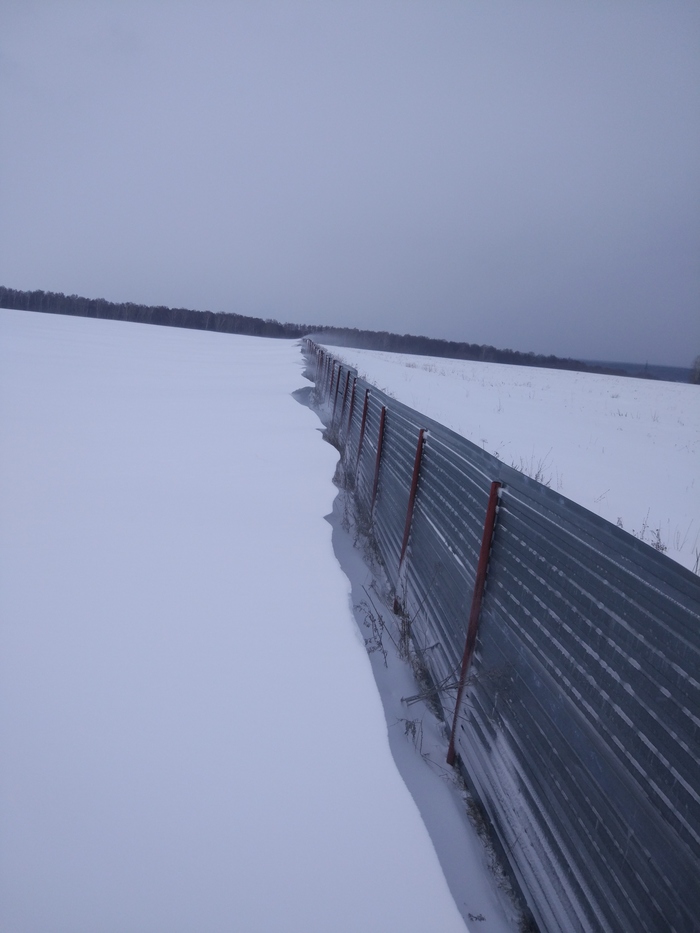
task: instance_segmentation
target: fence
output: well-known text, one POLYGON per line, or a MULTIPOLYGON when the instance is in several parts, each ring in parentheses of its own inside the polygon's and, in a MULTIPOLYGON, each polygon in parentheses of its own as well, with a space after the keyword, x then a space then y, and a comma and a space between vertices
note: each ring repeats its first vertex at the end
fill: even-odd
POLYGON ((505 464, 443 426, 385 395, 311 340, 303 343, 314 379, 317 407, 341 453, 347 484, 379 552, 395 597, 394 609, 408 625, 413 646, 427 672, 452 733, 450 751, 482 803, 541 931, 700 931, 700 664, 700 579, 635 538, 505 464))

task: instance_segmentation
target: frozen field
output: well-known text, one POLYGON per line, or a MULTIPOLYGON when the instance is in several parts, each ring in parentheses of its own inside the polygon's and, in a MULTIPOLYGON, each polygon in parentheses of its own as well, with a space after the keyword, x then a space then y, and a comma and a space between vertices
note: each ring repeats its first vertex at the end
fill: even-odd
MULTIPOLYGON (((0 311, 0 442, 3 452, 0 470, 0 739, 4 763, 0 777, 0 928, 7 933, 217 933, 343 933, 443 933, 465 929, 421 817, 394 764, 371 666, 349 606, 350 587, 332 551, 328 514, 337 491, 331 482, 338 453, 321 440, 319 419, 290 395, 304 384, 300 351, 294 343, 14 311, 0 311)), ((505 928, 494 909, 488 881, 473 865, 463 872, 481 932, 499 933, 505 928)))
POLYGON ((571 499, 644 540, 697 573, 700 559, 700 387, 690 385, 526 367, 406 355, 329 346, 329 350, 356 368, 366 378, 402 402, 440 422, 571 499))

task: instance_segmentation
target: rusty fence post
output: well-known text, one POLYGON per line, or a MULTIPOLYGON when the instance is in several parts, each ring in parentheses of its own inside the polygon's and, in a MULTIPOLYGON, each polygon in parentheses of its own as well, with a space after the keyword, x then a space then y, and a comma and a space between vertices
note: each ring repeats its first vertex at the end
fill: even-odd
POLYGON ((497 507, 502 484, 495 480, 491 485, 485 520, 481 546, 476 573, 466 640, 462 662, 449 745, 446 761, 450 765, 454 764, 456 732, 462 698, 465 686, 467 673, 476 642, 477 630, 490 554, 492 540, 495 526, 497 507))
POLYGON ((329 354, 326 357, 326 364, 325 368, 326 370, 324 392, 326 402, 330 403, 331 388, 332 382, 332 374, 334 363, 329 354))
POLYGON ((325 352, 324 357, 323 392, 324 400, 328 401, 330 396, 329 380, 329 376, 331 363, 329 355, 325 352))
POLYGON ((419 476, 425 439, 425 429, 421 428, 419 432, 408 502, 406 519, 404 532, 398 567, 399 573, 403 563, 407 549, 416 497, 419 476))
POLYGON ((352 425, 352 419, 354 411, 357 377, 355 376, 353 380, 351 395, 350 400, 346 431, 345 433, 346 437, 346 443, 349 439, 352 425))
POLYGON ((328 366, 328 357, 324 350, 323 352, 322 362, 321 385, 321 394, 324 400, 326 396, 327 392, 328 366))
POLYGON ((343 424, 343 418, 345 415, 345 404, 348 399, 348 390, 350 387, 350 378, 352 374, 349 369, 345 376, 345 387, 343 390, 343 403, 340 408, 340 415, 338 419, 338 434, 340 434, 343 424))
POLYGON ((350 379, 351 374, 349 369, 346 374, 345 384, 343 393, 342 402, 338 423, 338 437, 340 437, 347 398, 350 379))
POLYGON ((374 509, 378 487, 379 475, 386 416, 386 406, 382 406, 380 416, 377 444, 377 449, 375 465, 375 470, 370 509, 370 516, 372 516, 374 509))
POLYGON ((359 469, 360 459, 365 433, 366 423, 367 419, 368 405, 370 390, 366 388, 363 407, 358 444, 357 458, 355 468, 355 485, 357 482, 357 477, 359 469))
POLYGON ((335 361, 328 354, 327 358, 326 369, 326 388, 325 393, 326 397, 326 401, 329 405, 330 403, 335 367, 335 361))
MULTIPOLYGON (((333 363, 333 371, 335 379, 335 388, 334 399, 331 423, 331 427, 333 426, 337 404, 341 374, 341 370, 342 368, 340 363, 337 364, 337 374, 336 371, 336 360, 333 363)), ((331 391, 332 389, 333 381, 332 377, 331 384, 331 391)))

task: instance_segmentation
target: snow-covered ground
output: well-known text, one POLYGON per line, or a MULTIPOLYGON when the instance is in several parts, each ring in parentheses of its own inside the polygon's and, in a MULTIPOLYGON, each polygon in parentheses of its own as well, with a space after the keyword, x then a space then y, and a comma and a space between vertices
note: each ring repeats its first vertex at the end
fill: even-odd
POLYGON ((406 404, 422 412, 611 522, 617 523, 688 568, 697 571, 700 558, 700 388, 692 385, 536 368, 416 356, 329 346, 329 350, 351 365, 373 383, 406 404))
MULTIPOLYGON (((289 342, 0 310, 0 615, 0 747, 0 928, 7 933, 194 933, 303 933, 399 933, 465 930, 420 814, 392 760, 382 706, 349 602, 350 586, 333 553, 328 515, 337 492, 331 481, 338 453, 322 441, 317 416, 291 396, 304 383, 299 346, 289 342)), ((506 929, 489 876, 471 861, 462 879, 479 932, 498 933, 506 929)), ((474 841, 437 794, 430 799, 432 832, 446 822, 455 867, 474 841)), ((419 793, 430 798, 429 769, 416 753, 419 793)))

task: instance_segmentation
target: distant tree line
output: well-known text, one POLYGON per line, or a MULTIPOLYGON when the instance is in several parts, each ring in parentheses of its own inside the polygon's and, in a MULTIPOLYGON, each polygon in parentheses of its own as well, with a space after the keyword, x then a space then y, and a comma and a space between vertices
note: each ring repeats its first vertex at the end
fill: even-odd
POLYGON ((296 338, 308 333, 308 328, 301 326, 236 314, 142 305, 131 303, 116 303, 101 299, 93 299, 38 290, 32 291, 21 291, 0 286, 0 305, 5 308, 161 325, 238 334, 284 338, 296 338))
POLYGON ((309 335, 318 341, 333 345, 428 356, 501 363, 569 370, 605 373, 615 372, 573 359, 497 348, 492 346, 451 341, 407 334, 401 335, 382 331, 378 332, 347 328, 336 328, 327 326, 309 335))
POLYGON ((12 309, 79 316, 214 331, 223 333, 292 339, 308 336, 333 345, 420 355, 602 373, 618 373, 622 371, 607 369, 572 359, 496 348, 492 346, 449 341, 421 336, 347 328, 286 323, 237 314, 114 302, 38 290, 22 291, 0 286, 0 307, 12 309))

